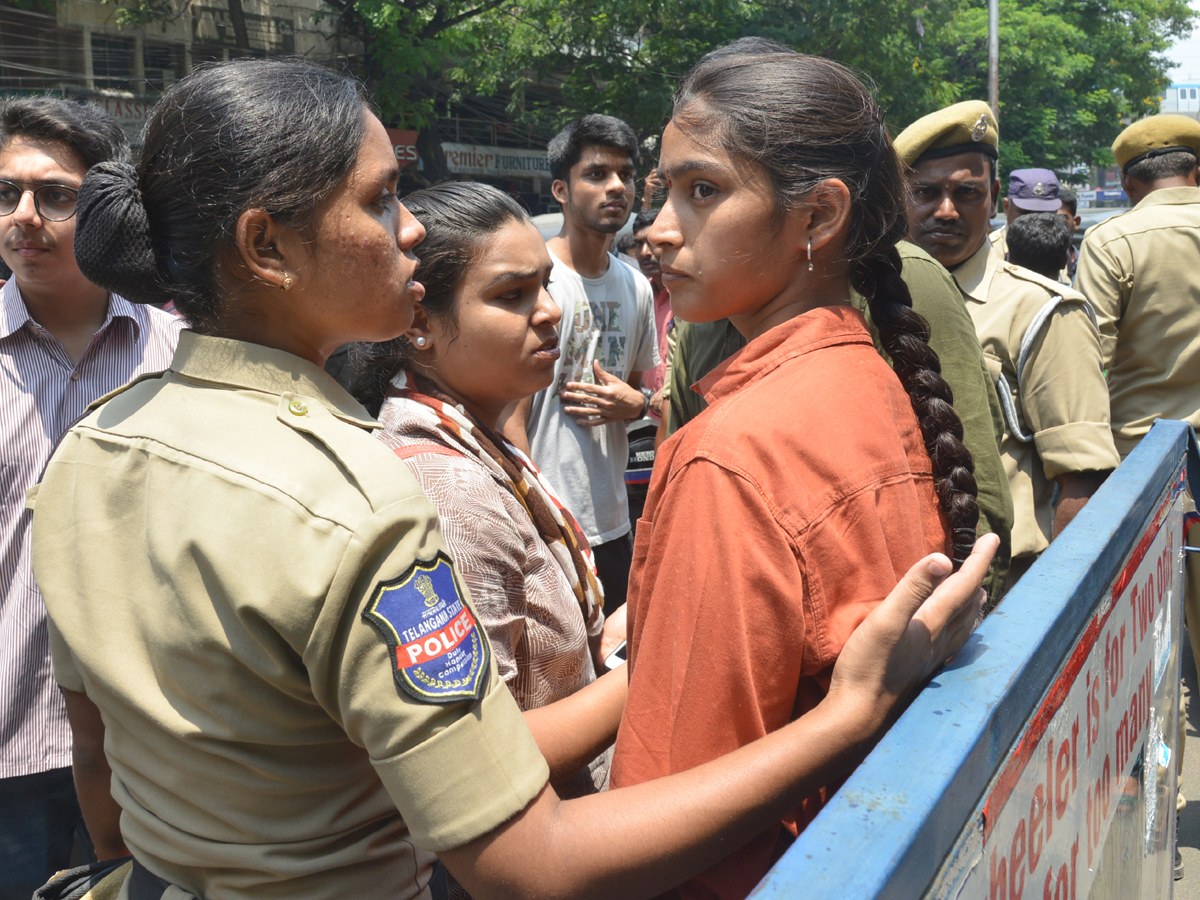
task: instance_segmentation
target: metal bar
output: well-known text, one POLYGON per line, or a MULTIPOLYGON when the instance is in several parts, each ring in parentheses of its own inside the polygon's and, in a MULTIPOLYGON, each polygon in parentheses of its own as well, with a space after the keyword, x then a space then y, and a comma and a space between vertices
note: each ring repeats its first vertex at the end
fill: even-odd
POLYGON ((998 37, 999 19, 998 0, 988 0, 988 101, 994 115, 999 122, 999 94, 998 77, 999 55, 999 41, 998 37))
POLYGON ((950 665, 931 682, 752 894, 755 899, 803 897, 807 900, 865 900, 921 897, 974 814, 976 804, 1086 625, 1097 602, 1123 568, 1129 551, 1183 465, 1190 433, 1188 423, 1160 420, 1075 519, 1070 530, 1052 545, 980 627, 950 665))

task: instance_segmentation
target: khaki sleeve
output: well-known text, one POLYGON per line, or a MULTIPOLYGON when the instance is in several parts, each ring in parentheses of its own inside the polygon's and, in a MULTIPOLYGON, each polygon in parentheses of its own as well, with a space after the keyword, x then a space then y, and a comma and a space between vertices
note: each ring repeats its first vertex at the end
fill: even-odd
POLYGON ((675 355, 675 349, 678 343, 677 330, 677 325, 672 325, 668 328, 667 335, 666 362, 662 391, 662 398, 665 406, 669 401, 672 391, 672 360, 675 355))
POLYGON ((980 516, 977 533, 996 533, 1001 539, 1001 545, 985 586, 991 596, 999 596, 1008 570, 1014 513, 1009 483, 999 452, 999 441, 1003 434, 1003 422, 998 399, 971 319, 958 289, 945 269, 933 260, 902 252, 903 264, 902 276, 910 290, 914 307, 930 324, 930 346, 938 354, 943 374, 953 393, 955 409, 963 425, 963 442, 974 459, 980 516))
POLYGON ((57 684, 64 689, 81 693, 85 692, 85 686, 82 678, 76 666, 75 661, 60 631, 55 627, 53 619, 47 616, 47 620, 53 675, 57 684))
POLYGON ((668 417, 667 436, 671 435, 689 421, 692 416, 688 407, 690 385, 687 382, 687 369, 686 362, 690 340, 689 336, 693 326, 685 322, 677 320, 673 333, 673 342, 671 346, 671 355, 665 375, 665 383, 670 391, 664 398, 664 414, 668 417))
POLYGON ((1048 480, 1066 473, 1109 470, 1116 467, 1120 461, 1112 438, 1107 387, 1101 364, 1101 352, 1098 332, 1081 304, 1065 300, 1053 313, 1033 345, 1020 381, 1020 402, 1048 480))
POLYGON ((1127 274, 1115 251, 1120 242, 1108 242, 1102 246, 1095 236, 1089 236, 1082 245, 1073 288, 1085 296, 1092 305, 1096 313, 1099 327, 1102 356, 1101 369, 1107 371, 1112 365, 1120 322, 1129 299, 1133 275, 1127 274))
MULTIPOLYGON (((316 698, 355 743, 363 746, 418 844, 434 852, 460 846, 496 828, 525 807, 548 782, 548 768, 511 694, 501 679, 463 580, 454 573, 437 527, 436 511, 423 495, 416 495, 378 510, 352 533, 303 656, 316 698), (473 617, 486 654, 484 683, 473 697, 447 702, 418 699, 402 688, 396 674, 401 652, 390 645, 377 625, 363 616, 368 605, 387 584, 407 584, 416 564, 436 564, 440 553, 454 576, 438 589, 443 593, 458 591, 463 605, 473 617)), ((416 604, 415 616, 422 610, 421 596, 411 590, 402 602, 416 604)))

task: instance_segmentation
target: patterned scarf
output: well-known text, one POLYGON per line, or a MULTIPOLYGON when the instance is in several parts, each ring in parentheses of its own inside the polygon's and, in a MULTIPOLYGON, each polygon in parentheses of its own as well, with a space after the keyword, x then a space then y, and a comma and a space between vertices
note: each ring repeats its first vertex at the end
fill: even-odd
POLYGON ((386 396, 404 401, 406 412, 414 415, 450 439, 465 455, 475 459, 501 480, 526 511, 571 586, 589 628, 603 611, 603 590, 598 580, 590 545, 575 519, 563 505, 532 461, 516 447, 475 420, 473 416, 440 391, 429 379, 409 371, 402 371, 393 380, 386 396))

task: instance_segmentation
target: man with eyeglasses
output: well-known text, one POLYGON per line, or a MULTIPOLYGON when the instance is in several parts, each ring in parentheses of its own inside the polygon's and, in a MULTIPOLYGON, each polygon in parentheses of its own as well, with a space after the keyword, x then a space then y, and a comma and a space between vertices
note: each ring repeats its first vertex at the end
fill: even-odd
POLYGON ((27 899, 54 871, 67 867, 74 834, 81 821, 72 779, 71 764, 107 767, 102 747, 73 747, 64 705, 52 676, 44 607, 32 575, 28 535, 31 514, 25 510, 25 490, 37 482, 58 440, 92 401, 145 372, 166 369, 173 355, 182 323, 158 309, 135 305, 87 281, 76 264, 73 247, 77 193, 90 166, 106 160, 129 161, 128 141, 113 119, 97 107, 51 98, 18 98, 0 105, 0 258, 13 273, 0 292, 0 900, 27 899))

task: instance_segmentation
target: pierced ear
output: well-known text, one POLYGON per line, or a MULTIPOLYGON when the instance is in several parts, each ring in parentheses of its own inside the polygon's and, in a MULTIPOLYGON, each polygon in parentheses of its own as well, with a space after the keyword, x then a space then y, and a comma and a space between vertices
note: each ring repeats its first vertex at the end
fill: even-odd
POLYGON ((805 236, 806 240, 811 238, 813 250, 822 247, 845 229, 850 217, 852 201, 849 190, 841 179, 829 179, 817 187, 810 195, 808 225, 805 236))
POLYGON ((414 306, 414 313, 412 325, 402 334, 418 352, 431 350, 433 346, 433 335, 430 329, 429 316, 419 303, 414 306))
POLYGON ((290 288, 293 280, 293 273, 299 270, 299 260, 290 259, 298 249, 290 246, 291 230, 281 227, 268 212, 261 209, 251 209, 242 213, 238 220, 235 235, 235 246, 248 278, 282 289, 290 288))

